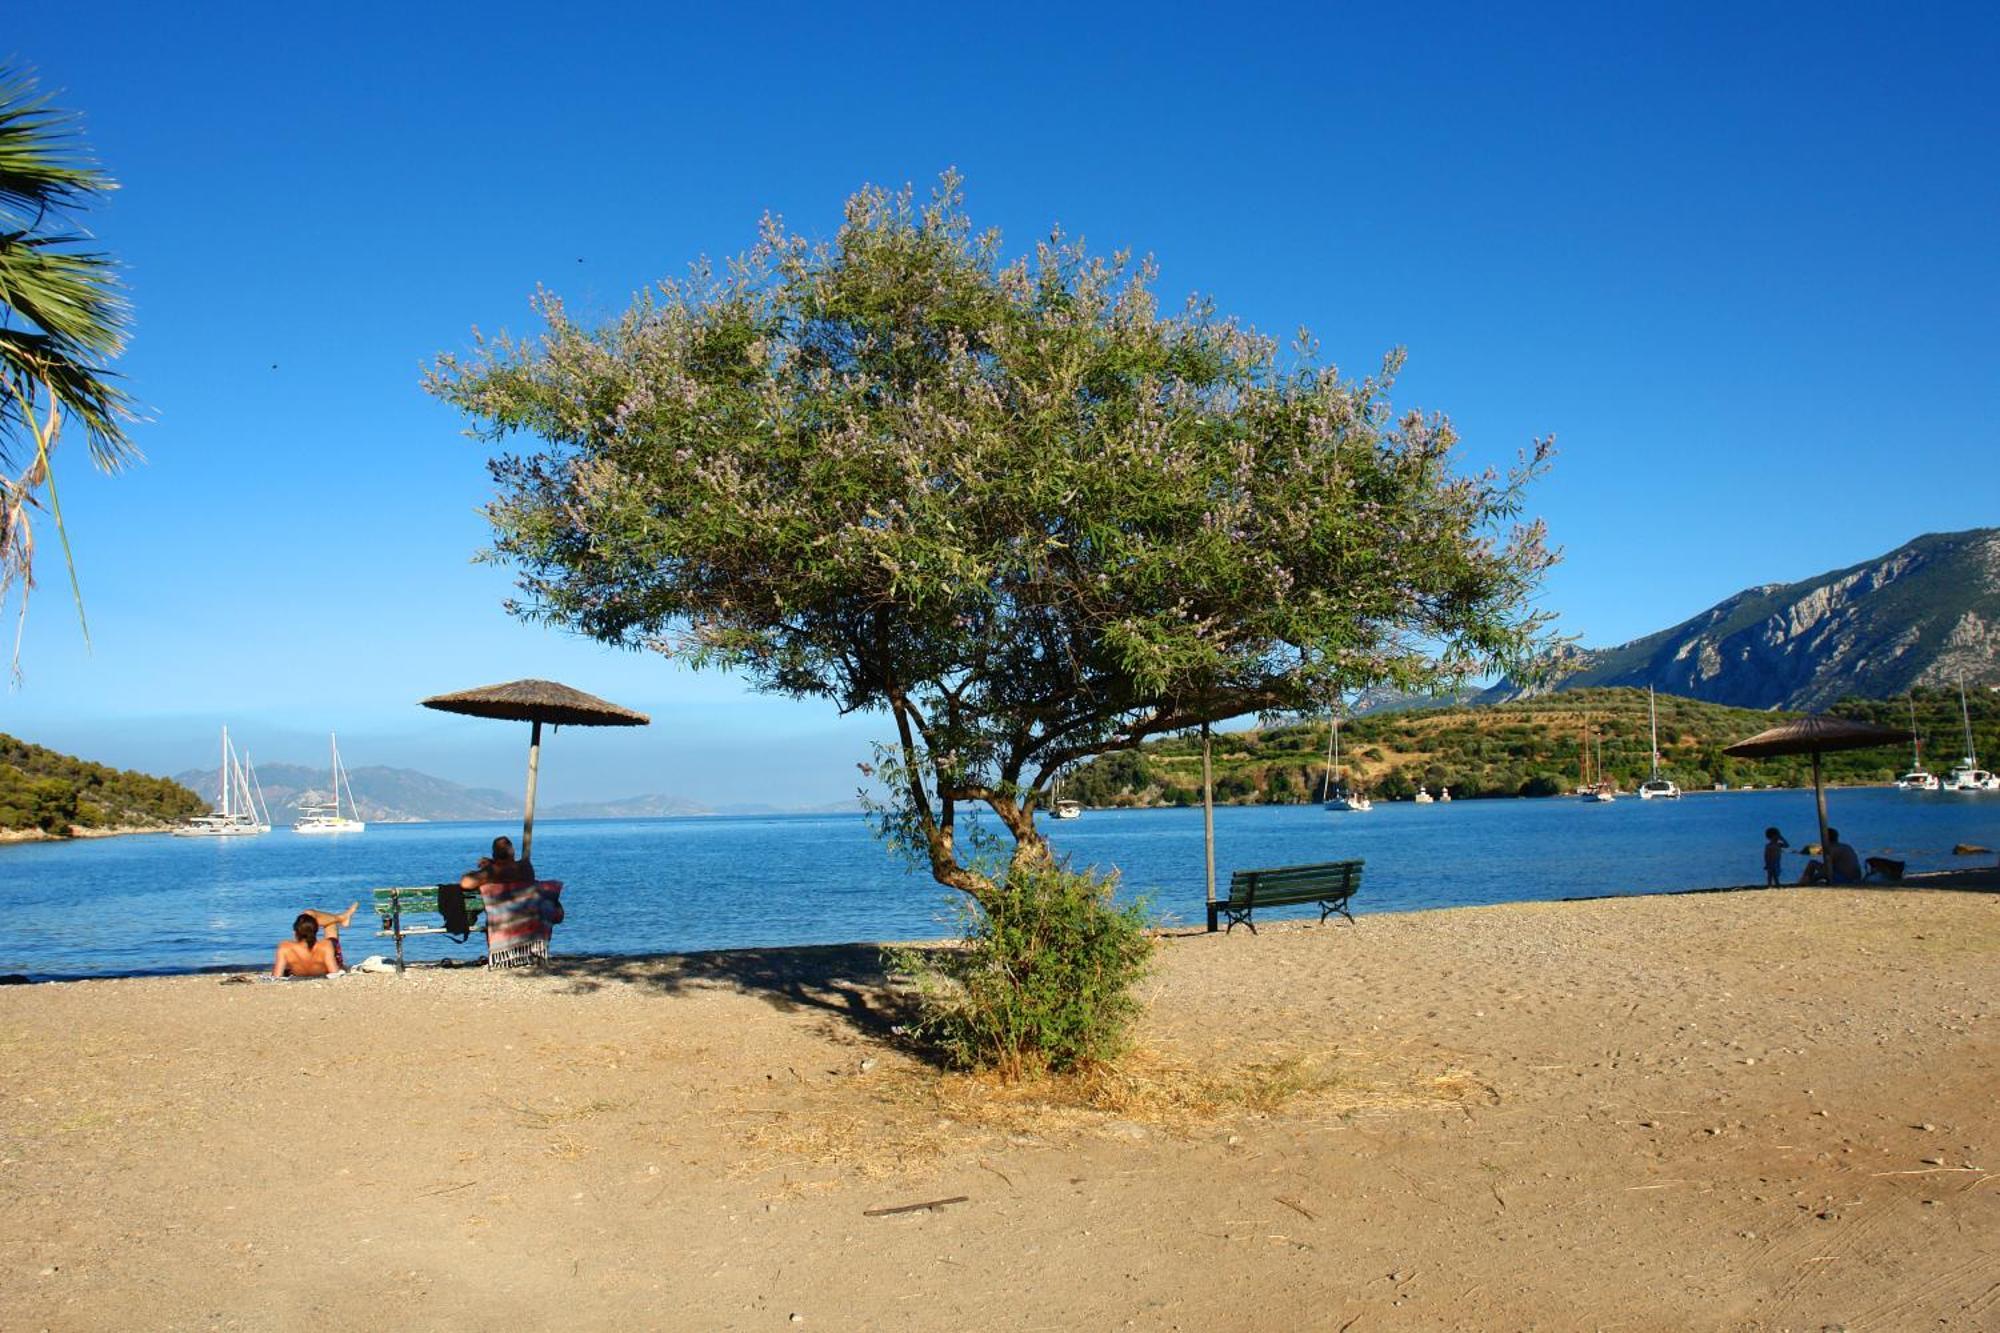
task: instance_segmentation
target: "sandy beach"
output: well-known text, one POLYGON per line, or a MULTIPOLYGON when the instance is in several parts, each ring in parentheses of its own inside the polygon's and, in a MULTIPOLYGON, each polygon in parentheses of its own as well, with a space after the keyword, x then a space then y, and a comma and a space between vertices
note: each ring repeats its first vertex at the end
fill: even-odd
POLYGON ((1742 892, 1465 909, 1164 939, 1137 1053, 1123 1073, 1085 1090, 1010 1090, 928 1068, 893 1035, 900 1008, 868 946, 570 962, 538 978, 453 969, 250 986, 203 976, 7 987, 0 992, 0 1278, 9 1329, 270 1327, 295 1324, 860 1329, 1277 1328, 1968 1329, 2000 1326, 1999 1038, 2000 894, 1935 890, 1742 892))

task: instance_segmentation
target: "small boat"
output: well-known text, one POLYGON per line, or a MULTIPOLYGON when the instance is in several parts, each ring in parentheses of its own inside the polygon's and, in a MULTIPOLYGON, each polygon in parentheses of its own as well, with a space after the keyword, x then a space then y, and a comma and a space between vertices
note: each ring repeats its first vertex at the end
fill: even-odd
POLYGON ((1923 765, 1921 753, 1921 737, 1918 731, 1914 705, 1914 693, 1909 696, 1909 704, 1913 749, 1913 768, 1895 779, 1894 785, 1898 790, 1940 791, 1941 783, 1937 776, 1928 772, 1923 765))
POLYGON ((330 799, 324 803, 301 805, 301 818, 292 825, 294 832, 311 835, 365 832, 366 824, 360 818, 337 747, 337 741, 330 733, 330 799), (346 796, 345 808, 351 815, 343 814, 342 793, 346 796))
POLYGON ((1338 728, 1339 718, 1337 714, 1332 719, 1327 763, 1322 790, 1323 808, 1330 812, 1366 812, 1372 810, 1372 803, 1368 797, 1348 789, 1338 778, 1338 728))
POLYGON ((175 837, 230 837, 259 835, 270 831, 269 817, 247 753, 239 759, 224 726, 221 735, 221 769, 216 807, 210 814, 191 818, 170 830, 175 837))
MULTIPOLYGON (((1589 803, 1609 803, 1615 799, 1616 785, 1604 779, 1601 749, 1601 734, 1592 730, 1597 742, 1596 769, 1599 778, 1593 784, 1586 773, 1585 784, 1578 790, 1582 800, 1589 803)), ((1586 746, 1584 756, 1587 764, 1590 757, 1590 749, 1586 746)))
POLYGON ((1083 808, 1079 801, 1061 796, 1062 779, 1059 771, 1052 783, 1050 812, 1052 818, 1059 820, 1071 820, 1080 818, 1083 808))
POLYGON ((1942 790, 1965 793, 2000 792, 2000 777, 1979 767, 1971 729, 1964 685, 1961 676, 1960 685, 1962 718, 1964 723, 1966 748, 1964 757, 1942 784, 1942 790))
POLYGON ((1435 799, 1428 791, 1425 785, 1420 785, 1412 799, 1414 803, 1421 804, 1434 803, 1435 799))
POLYGON ((1448 786, 1441 786, 1440 792, 1436 800, 1442 803, 1449 802, 1453 799, 1450 793, 1448 786))
POLYGON ((1680 799, 1682 792, 1672 780, 1661 777, 1659 770, 1659 756, 1657 734, 1657 714, 1653 687, 1649 686, 1649 719, 1652 753, 1652 775, 1639 786, 1637 793, 1642 800, 1661 799, 1680 799))

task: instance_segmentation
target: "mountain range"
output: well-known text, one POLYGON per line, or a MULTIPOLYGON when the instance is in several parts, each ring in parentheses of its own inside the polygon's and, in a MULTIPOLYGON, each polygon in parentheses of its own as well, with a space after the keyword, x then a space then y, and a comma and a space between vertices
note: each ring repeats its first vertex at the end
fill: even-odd
POLYGON ((1670 628, 1612 648, 1568 650, 1550 662, 1547 676, 1532 685, 1506 680, 1476 697, 1476 703, 1499 703, 1560 690, 1626 685, 1734 707, 1821 710, 1847 695, 1879 699, 1901 696, 1915 687, 2000 686, 2000 527, 1924 536, 1875 559, 1792 583, 1754 586, 1670 628))
MULTIPOLYGON (((521 796, 501 790, 466 786, 414 770, 381 766, 348 768, 348 782, 361 818, 378 823, 515 819, 521 814, 521 796)), ((541 806, 537 816, 547 819, 606 819, 794 813, 841 813, 858 808, 850 801, 803 808, 751 803, 712 806, 677 795, 650 794, 599 802, 576 802, 541 806)), ((330 779, 328 770, 293 764, 276 763, 257 767, 258 783, 276 825, 293 823, 304 806, 323 803, 330 779)), ((212 799, 220 783, 217 769, 180 772, 173 781, 212 799)))

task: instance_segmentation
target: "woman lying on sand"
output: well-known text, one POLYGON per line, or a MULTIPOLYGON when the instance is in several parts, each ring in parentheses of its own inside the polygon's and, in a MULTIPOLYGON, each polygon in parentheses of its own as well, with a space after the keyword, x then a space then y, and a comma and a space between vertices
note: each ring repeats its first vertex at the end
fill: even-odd
POLYGON ((344 963, 338 943, 339 929, 350 921, 358 904, 351 904, 345 913, 335 914, 309 909, 294 919, 294 939, 281 942, 277 947, 272 973, 273 978, 338 976, 344 972, 344 963), (327 929, 325 938, 320 937, 322 925, 327 929))

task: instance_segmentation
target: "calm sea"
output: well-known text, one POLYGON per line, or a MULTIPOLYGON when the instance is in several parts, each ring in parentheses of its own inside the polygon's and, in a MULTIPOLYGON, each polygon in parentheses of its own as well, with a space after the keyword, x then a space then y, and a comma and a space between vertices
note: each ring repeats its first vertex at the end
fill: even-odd
MULTIPOLYGON (((374 825, 362 836, 304 838, 285 830, 250 839, 123 838, 0 847, 0 971, 39 978, 182 971, 227 965, 263 965, 301 907, 339 909, 376 887, 454 879, 507 824, 374 825)), ((1809 792, 1696 793, 1678 802, 1514 800, 1382 805, 1369 814, 1329 814, 1315 807, 1227 807, 1216 810, 1218 876, 1232 869, 1354 857, 1368 862, 1357 913, 1761 882, 1762 829, 1775 823, 1796 846, 1817 838, 1809 792)), ((744 946, 933 937, 953 931, 954 897, 893 859, 858 815, 540 822, 533 857, 543 876, 564 880, 568 920, 556 939, 560 952, 647 953, 744 946)), ((1090 811, 1079 820, 1050 824, 1051 840, 1079 863, 1121 870, 1124 893, 1144 895, 1164 922, 1203 920, 1202 817, 1194 810, 1090 811)), ((1831 819, 1864 854, 1896 856, 1918 870, 1993 863, 1952 856, 1957 842, 2000 847, 2000 798, 1853 789, 1830 794, 1831 819)), ((360 917, 347 939, 349 961, 386 949, 360 917)), ((412 957, 473 956, 475 948, 431 938, 411 942, 412 957)), ((1804 858, 1789 856, 1786 877, 1796 877, 1804 858)))

